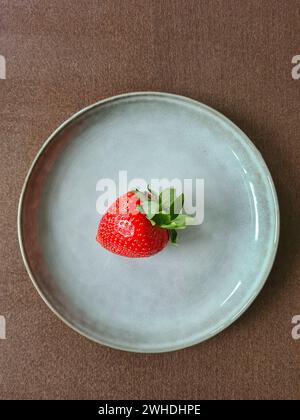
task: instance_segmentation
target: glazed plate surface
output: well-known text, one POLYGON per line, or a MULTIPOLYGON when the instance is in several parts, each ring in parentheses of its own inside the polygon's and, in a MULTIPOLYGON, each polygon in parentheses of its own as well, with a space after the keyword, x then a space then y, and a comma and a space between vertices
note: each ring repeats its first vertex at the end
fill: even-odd
POLYGON ((279 227, 279 215, 276 194, 270 174, 260 154, 244 133, 222 115, 201 103, 180 96, 151 92, 120 95, 100 102, 76 114, 53 133, 42 148, 29 171, 20 200, 18 225, 21 250, 26 267, 35 286, 50 308, 70 326, 89 338, 103 344, 128 351, 149 352, 171 351, 198 343, 216 334, 229 325, 250 305, 261 289, 271 269, 277 248, 279 227), (127 171, 128 179, 139 178, 150 180, 154 178, 204 179, 204 219, 202 224, 179 232, 179 247, 169 246, 156 256, 145 259, 131 259, 114 255, 101 248, 94 239, 100 216, 95 208, 99 194, 95 187, 100 179, 109 178, 118 183, 119 170, 127 171))

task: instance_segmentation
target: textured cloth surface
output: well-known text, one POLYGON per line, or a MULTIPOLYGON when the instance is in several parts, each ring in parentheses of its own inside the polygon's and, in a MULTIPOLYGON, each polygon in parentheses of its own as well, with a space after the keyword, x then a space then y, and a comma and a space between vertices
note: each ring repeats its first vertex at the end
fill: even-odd
POLYGON ((169 398, 218 399, 249 398, 300 399, 300 340, 292 340, 292 316, 300 313, 300 271, 299 248, 300 120, 299 115, 300 81, 292 78, 292 57, 300 53, 300 1, 250 0, 142 0, 131 1, 65 0, 0 0, 0 54, 6 57, 7 69, 6 80, 0 80, 0 315, 6 316, 7 340, 0 340, 0 398, 75 398, 110 399, 169 398), (200 345, 173 353, 152 355, 134 354, 109 349, 89 341, 67 327, 47 308, 33 287, 23 265, 18 246, 16 226, 17 205, 23 181, 32 160, 47 136, 72 113, 100 99, 123 92, 143 90, 164 91, 190 96, 221 111, 245 131, 262 153, 271 171, 278 193, 281 211, 281 240, 275 265, 263 290, 251 307, 236 323, 214 338, 200 345))

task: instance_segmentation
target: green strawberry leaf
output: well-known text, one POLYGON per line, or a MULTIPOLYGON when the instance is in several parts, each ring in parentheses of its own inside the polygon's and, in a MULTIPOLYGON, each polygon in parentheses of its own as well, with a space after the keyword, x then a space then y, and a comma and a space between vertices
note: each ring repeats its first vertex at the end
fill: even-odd
POLYGON ((181 213, 183 207, 184 201, 184 194, 181 194, 177 197, 176 197, 170 208, 170 212, 173 220, 175 218, 181 213))
POLYGON ((157 224, 161 226, 164 225, 169 225, 170 221, 171 223, 171 218, 169 214, 159 213, 157 213, 153 218, 153 219, 157 224))
POLYGON ((176 193, 174 188, 168 188, 164 190, 159 194, 159 196, 160 210, 164 210, 168 211, 171 207, 175 199, 175 195, 176 193))
POLYGON ((161 224, 160 227, 161 227, 168 230, 177 229, 176 224, 172 222, 168 224, 161 224))
POLYGON ((139 200, 140 200, 140 204, 137 207, 138 210, 146 215, 148 219, 153 219, 154 215, 158 213, 159 209, 159 205, 158 201, 152 198, 147 196, 147 194, 138 191, 135 193, 139 200))
POLYGON ((195 218, 183 214, 179 214, 175 219, 171 220, 170 221, 169 223, 165 223, 160 226, 164 228, 167 229, 185 229, 187 225, 190 225, 195 224, 195 218))
POLYGON ((177 233, 176 230, 170 230, 170 238, 171 242, 173 245, 177 245, 177 240, 176 242, 177 237, 177 233))
POLYGON ((159 204, 157 201, 153 200, 146 200, 142 201, 142 207, 148 219, 151 219, 158 213, 159 209, 159 204))
POLYGON ((178 214, 176 218, 172 220, 173 224, 174 222, 177 228, 184 227, 186 226, 186 216, 183 214, 178 214))
POLYGON ((181 213, 184 202, 184 195, 180 194, 177 198, 175 188, 170 188, 163 190, 158 196, 148 187, 148 191, 144 192, 136 190, 135 193, 140 203, 137 207, 137 210, 146 215, 152 226, 157 225, 169 231, 169 237, 172 244, 176 244, 177 230, 185 229, 189 225, 195 224, 196 218, 181 213))
POLYGON ((178 214, 180 214, 181 211, 183 207, 184 201, 184 196, 185 195, 181 194, 177 197, 176 196, 176 190, 173 188, 169 188, 162 191, 159 196, 160 210, 164 210, 165 212, 170 214, 172 219, 176 218, 178 214))

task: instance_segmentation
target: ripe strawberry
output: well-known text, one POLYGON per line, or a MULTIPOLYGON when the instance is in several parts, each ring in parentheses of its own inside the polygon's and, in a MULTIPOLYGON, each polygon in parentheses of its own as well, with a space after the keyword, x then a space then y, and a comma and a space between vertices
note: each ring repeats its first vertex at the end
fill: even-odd
POLYGON ((97 242, 110 252, 120 255, 133 258, 142 257, 148 257, 153 255, 164 249, 167 244, 170 236, 171 241, 175 244, 177 235, 175 229, 180 229, 184 228, 186 224, 187 216, 175 213, 175 201, 181 201, 180 211, 183 204, 183 194, 175 200, 175 190, 169 189, 167 192, 169 196, 169 214, 163 206, 166 201, 161 193, 158 199, 150 190, 146 194, 139 191, 131 191, 121 196, 114 202, 101 219, 99 225, 96 238, 97 242))

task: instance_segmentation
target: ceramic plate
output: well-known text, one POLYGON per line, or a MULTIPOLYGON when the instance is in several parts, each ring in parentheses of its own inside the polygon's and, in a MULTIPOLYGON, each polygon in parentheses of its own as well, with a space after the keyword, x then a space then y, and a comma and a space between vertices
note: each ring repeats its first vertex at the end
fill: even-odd
POLYGON ((92 340, 119 349, 142 352, 159 352, 175 350, 198 343, 218 333, 234 321, 250 305, 261 289, 270 271, 277 249, 279 226, 279 213, 275 189, 268 169, 260 154, 244 133, 225 117, 211 108, 190 99, 170 94, 146 92, 127 94, 101 101, 77 113, 56 130, 42 147, 27 176, 20 200, 18 224, 20 246, 27 270, 36 288, 49 307, 71 327, 92 340), (113 255, 100 247, 95 240, 99 215, 96 210, 97 193, 96 186, 99 179, 109 178, 118 182, 119 170, 126 170, 129 178, 142 178, 148 180, 155 178, 204 179, 204 220, 202 224, 179 233, 180 246, 170 246, 152 258, 132 259, 113 255))

